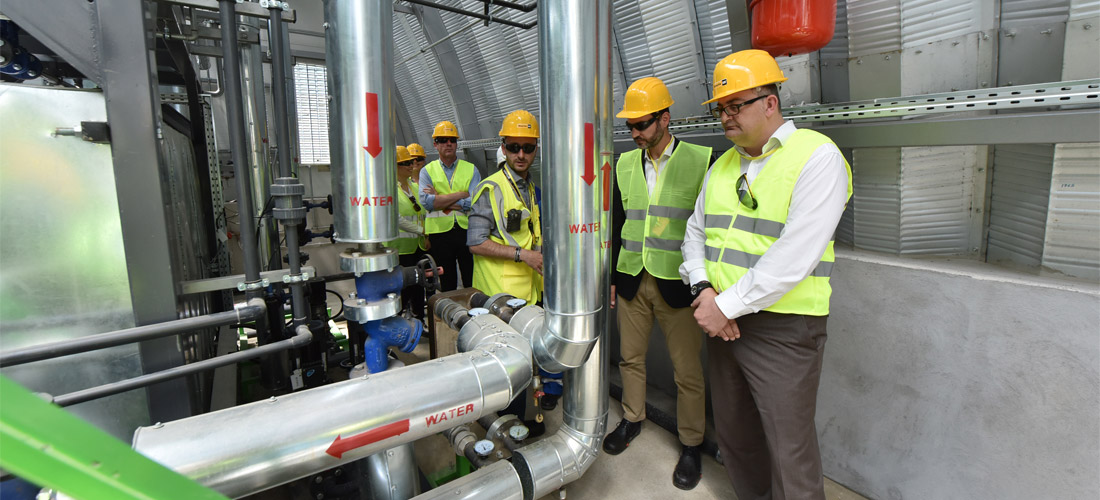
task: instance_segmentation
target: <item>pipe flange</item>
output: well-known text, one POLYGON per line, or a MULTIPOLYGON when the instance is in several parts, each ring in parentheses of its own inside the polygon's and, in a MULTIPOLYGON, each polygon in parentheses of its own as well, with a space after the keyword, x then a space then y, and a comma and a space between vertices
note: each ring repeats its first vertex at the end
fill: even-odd
POLYGON ((248 283, 249 282, 241 282, 237 284, 237 289, 240 291, 250 291, 263 289, 269 287, 269 280, 265 278, 260 280, 260 281, 248 283))
POLYGON ((368 302, 364 299, 358 298, 349 298, 344 300, 344 317, 348 320, 363 323, 370 321, 379 320, 395 316, 400 312, 402 304, 400 295, 395 293, 390 293, 384 298, 376 301, 368 302))
POLYGON ((506 426, 510 428, 517 425, 524 425, 517 416, 509 414, 500 417, 493 422, 486 431, 486 435, 487 439, 504 438, 504 433, 500 431, 506 426))
POLYGON ((357 274, 394 269, 398 264, 398 253, 396 249, 390 248, 382 248, 380 253, 369 254, 365 254, 354 248, 350 248, 340 253, 340 267, 343 272, 352 272, 357 274))
POLYGON ((302 273, 295 275, 290 275, 290 274, 282 276, 282 281, 287 284, 304 282, 309 280, 311 276, 308 272, 304 271, 302 273))

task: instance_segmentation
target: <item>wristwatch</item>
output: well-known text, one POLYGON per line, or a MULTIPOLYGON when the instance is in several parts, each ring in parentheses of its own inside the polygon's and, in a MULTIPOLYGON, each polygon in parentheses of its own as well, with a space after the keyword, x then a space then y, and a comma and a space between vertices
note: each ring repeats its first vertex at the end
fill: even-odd
POLYGON ((696 297, 705 289, 709 288, 713 288, 712 284, 709 281, 703 280, 692 285, 690 289, 692 296, 696 297))
POLYGON ((519 247, 516 247, 516 250, 514 260, 516 262, 521 262, 521 250, 523 250, 519 247))

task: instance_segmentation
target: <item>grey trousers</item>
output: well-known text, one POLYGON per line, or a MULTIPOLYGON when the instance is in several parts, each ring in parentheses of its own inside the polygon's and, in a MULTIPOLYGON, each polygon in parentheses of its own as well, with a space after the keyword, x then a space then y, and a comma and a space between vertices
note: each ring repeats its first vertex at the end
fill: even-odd
POLYGON ((739 500, 824 499, 822 467, 814 419, 826 330, 826 317, 780 314, 763 311, 736 319, 742 336, 733 342, 717 338, 708 338, 708 366, 716 431, 725 466, 739 500))

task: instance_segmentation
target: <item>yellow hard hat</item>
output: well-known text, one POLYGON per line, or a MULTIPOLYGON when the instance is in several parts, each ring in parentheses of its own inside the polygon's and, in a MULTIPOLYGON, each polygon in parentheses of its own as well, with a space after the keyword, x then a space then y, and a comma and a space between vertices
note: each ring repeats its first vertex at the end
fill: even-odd
POLYGON ((783 82, 787 80, 774 58, 766 51, 755 49, 749 49, 730 54, 716 64, 713 74, 713 98, 702 103, 704 105, 738 92, 775 83, 783 82))
POLYGON ((422 146, 416 143, 412 143, 407 146, 408 153, 415 158, 426 158, 425 150, 422 146))
POLYGON ((536 118, 529 112, 525 110, 517 110, 508 114, 503 121, 499 136, 504 137, 522 137, 539 138, 539 127, 536 118))
POLYGON ((442 121, 436 125, 432 135, 433 139, 437 137, 452 137, 459 138, 457 128, 451 121, 442 121))
POLYGON ((397 162, 399 163, 407 161, 411 161, 413 159, 408 150, 405 146, 400 146, 396 146, 396 152, 397 162))
POLYGON ((632 119, 658 112, 670 107, 674 102, 665 84, 659 79, 655 77, 646 77, 632 83, 627 90, 624 99, 624 108, 615 116, 619 118, 632 119))

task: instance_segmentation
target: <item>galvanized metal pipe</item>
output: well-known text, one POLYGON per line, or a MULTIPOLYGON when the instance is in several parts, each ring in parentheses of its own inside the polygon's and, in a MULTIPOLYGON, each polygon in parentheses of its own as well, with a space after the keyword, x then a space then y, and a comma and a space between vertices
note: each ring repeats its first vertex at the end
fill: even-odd
MULTIPOLYGON (((538 499, 581 477, 597 457, 606 431, 608 407, 608 352, 605 348, 611 317, 606 308, 592 307, 608 303, 610 255, 600 242, 609 238, 609 214, 592 211, 590 187, 571 178, 580 174, 575 170, 544 176, 547 211, 544 215, 544 234, 548 234, 544 253, 547 271, 560 270, 552 277, 547 273, 546 313, 536 306, 528 306, 515 313, 510 324, 533 339, 537 359, 545 369, 547 359, 565 365, 580 360, 580 366, 564 373, 563 424, 556 434, 515 451, 512 461, 526 500, 538 499), (568 231, 567 223, 594 222, 600 226, 587 237, 568 231)), ((539 4, 539 23, 543 26, 562 26, 562 30, 540 30, 540 67, 544 129, 545 165, 582 165, 592 154, 610 160, 611 142, 611 0, 564 0, 539 4), (578 135, 590 122, 595 128, 588 143, 578 135), (569 149, 569 143, 593 146, 569 149)), ((459 496, 468 491, 501 491, 514 486, 515 478, 503 470, 485 468, 463 478, 459 496)), ((420 500, 449 497, 449 488, 438 488, 416 498, 420 500)), ((610 175, 599 182, 611 182, 610 175)))
POLYGON ((501 460, 480 469, 476 472, 462 477, 415 497, 416 500, 482 500, 486 499, 501 500, 524 500, 523 490, 516 471, 512 464, 501 460))
POLYGON ((538 11, 539 24, 556 28, 539 30, 540 109, 543 126, 543 165, 548 166, 543 176, 543 233, 548 243, 544 248, 544 300, 546 312, 546 334, 538 338, 535 345, 538 364, 548 371, 557 372, 578 366, 585 360, 595 341, 596 317, 602 307, 596 286, 585 286, 601 275, 597 256, 603 241, 601 227, 602 194, 599 155, 596 146, 596 111, 597 67, 596 60, 598 3, 590 0, 543 2, 538 11))
MULTIPOLYGON (((219 18, 221 26, 223 62, 225 79, 224 84, 231 152, 233 160, 238 197, 239 230, 245 271, 246 283, 257 285, 260 281, 260 267, 257 249, 255 223, 252 217, 253 205, 250 189, 250 175, 244 138, 245 130, 243 119, 244 115, 241 92, 241 69, 238 51, 235 0, 220 0, 219 18)), ((252 288, 247 291, 248 298, 260 297, 261 291, 257 288, 252 288)))
POLYGON ((395 118, 392 96, 393 67, 392 2, 349 0, 325 0, 326 42, 326 58, 331 94, 329 134, 335 239, 342 242, 379 243, 394 240, 398 236, 395 197, 397 188, 395 139, 393 129, 395 118))
POLYGON ((263 316, 266 311, 266 305, 262 299, 250 299, 248 303, 230 311, 148 325, 45 344, 7 351, 0 353, 0 367, 6 367, 111 347, 144 341, 203 329, 253 321, 263 316))
POLYGON ((313 339, 312 334, 307 326, 302 325, 297 328, 295 337, 247 350, 224 355, 132 378, 55 397, 52 402, 63 407, 88 401, 151 385, 160 382, 177 378, 271 354, 306 345, 313 339))
POLYGON ((532 377, 530 343, 494 315, 482 315, 468 321, 459 333, 459 346, 467 352, 326 386, 137 430, 134 439, 134 448, 154 460, 230 497, 250 494, 407 443, 468 422, 506 407, 515 395, 524 392, 532 377))

